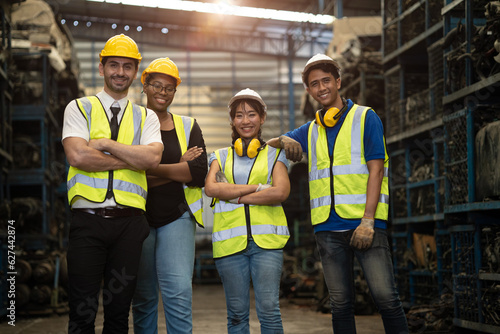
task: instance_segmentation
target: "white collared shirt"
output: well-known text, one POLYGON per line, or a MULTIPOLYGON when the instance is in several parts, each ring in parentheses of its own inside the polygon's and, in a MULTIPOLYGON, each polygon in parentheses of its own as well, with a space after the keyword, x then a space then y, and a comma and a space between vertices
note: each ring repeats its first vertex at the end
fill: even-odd
MULTIPOLYGON (((75 100, 72 100, 66 107, 64 114, 64 118, 62 136, 62 140, 69 137, 77 137, 82 138, 89 142, 89 131, 86 118, 84 117, 75 100)), ((147 145, 156 142, 162 143, 159 120, 155 112, 151 109, 147 109, 147 115, 145 121, 143 130, 141 134, 140 145, 147 145)), ((107 199, 102 203, 96 203, 88 201, 82 198, 80 198, 73 202, 72 208, 89 208, 112 207, 118 206, 113 198, 107 199)), ((96 95, 101 102, 110 121, 112 114, 110 107, 116 101, 103 90, 96 95)), ((126 97, 117 101, 121 109, 118 115, 118 122, 120 122, 129 99, 126 97)))

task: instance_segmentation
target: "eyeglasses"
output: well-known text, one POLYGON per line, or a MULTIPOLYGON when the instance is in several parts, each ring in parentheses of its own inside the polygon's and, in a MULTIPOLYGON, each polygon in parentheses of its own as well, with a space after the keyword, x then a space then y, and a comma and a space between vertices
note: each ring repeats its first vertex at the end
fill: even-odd
POLYGON ((165 87, 158 83, 152 83, 154 84, 148 83, 148 85, 152 86, 155 93, 160 93, 164 90, 167 95, 173 95, 176 91, 176 89, 170 86, 165 87))

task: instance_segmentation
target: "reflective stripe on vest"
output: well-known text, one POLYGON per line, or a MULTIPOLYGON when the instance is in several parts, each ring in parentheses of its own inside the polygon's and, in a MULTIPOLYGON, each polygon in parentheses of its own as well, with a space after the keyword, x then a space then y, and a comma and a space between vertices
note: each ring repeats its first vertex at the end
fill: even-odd
POLYGON ((308 164, 309 178, 310 198, 311 220, 314 225, 326 221, 330 214, 332 201, 331 194, 331 181, 330 177, 331 167, 330 157, 328 151, 328 144, 325 130, 312 121, 308 131, 308 164))
MULTIPOLYGON (((188 205, 190 212, 200 226, 203 227, 204 225, 202 220, 203 206, 202 190, 198 187, 189 187, 183 183, 183 187, 184 191, 185 199, 188 205)), ((194 124, 194 119, 190 117, 180 116, 172 114, 174 125, 175 131, 180 145, 181 151, 181 156, 187 151, 188 145, 190 138, 192 128, 194 124)))
MULTIPOLYGON (((224 200, 215 199, 215 204, 213 208, 214 216, 214 222, 212 238, 214 257, 218 258, 236 253, 246 248, 248 232, 246 222, 247 215, 244 207, 248 207, 251 233, 254 240, 259 247, 266 249, 282 249, 289 238, 289 233, 286 218, 281 204, 269 205, 255 205, 233 204, 224 200)), ((248 178, 248 184, 271 183, 272 179, 272 172, 280 151, 270 147, 266 146, 256 157, 248 178)), ((231 147, 215 151, 220 168, 230 183, 234 183, 233 168, 233 162, 234 151, 231 147)))
MULTIPOLYGON (((312 163, 317 163, 315 159, 310 159, 310 172, 309 177, 311 181, 319 180, 324 187, 326 183, 333 185, 334 197, 333 201, 336 212, 340 217, 347 219, 358 219, 363 216, 366 203, 366 190, 369 173, 364 156, 364 149, 363 145, 365 118, 369 107, 354 105, 350 110, 341 126, 334 145, 331 172, 333 182, 330 178, 330 170, 326 174, 323 167, 320 174, 312 163)), ((314 224, 322 223, 328 219, 331 208, 331 187, 327 190, 310 181, 310 193, 317 197, 311 199, 311 219, 314 224)), ((313 156, 318 160, 331 161, 329 156, 326 130, 312 122, 309 130, 310 146, 311 150, 309 156, 313 156), (318 140, 323 137, 326 140, 318 140)), ((379 201, 375 215, 377 219, 387 220, 388 214, 388 156, 385 152, 384 174, 379 201)))
MULTIPOLYGON (((116 202, 121 205, 138 208, 145 210, 145 206, 147 194, 147 183, 145 171, 135 171, 128 169, 121 169, 112 171, 94 172, 87 172, 74 167, 70 167, 67 180, 68 198, 70 205, 78 196, 97 203, 102 203, 106 198, 108 187, 108 181, 110 173, 113 173, 112 191, 116 202)), ((111 138, 111 131, 108 118, 104 109, 100 101, 96 96, 77 99, 77 104, 82 114, 86 119, 89 130, 89 138, 94 139, 111 138)), ((133 104, 129 102, 126 107, 120 123, 117 141, 127 145, 139 145, 142 132, 146 116, 146 109, 133 104)))

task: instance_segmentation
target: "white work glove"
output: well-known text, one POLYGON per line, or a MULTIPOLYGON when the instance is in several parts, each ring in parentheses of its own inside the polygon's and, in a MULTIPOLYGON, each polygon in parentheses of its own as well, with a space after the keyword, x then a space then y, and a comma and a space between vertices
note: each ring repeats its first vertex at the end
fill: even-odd
POLYGON ((302 148, 300 144, 300 143, 289 137, 281 135, 279 138, 280 147, 284 150, 286 154, 286 158, 295 162, 301 161, 302 157, 302 148))
MULTIPOLYGON (((216 180, 217 182, 228 183, 228 181, 225 175, 222 171, 218 171, 216 174, 216 180)), ((238 198, 231 199, 227 201, 233 204, 240 204, 239 201, 240 197, 236 197, 238 198)))
POLYGON ((368 249, 371 245, 373 240, 374 232, 374 218, 362 218, 359 226, 354 231, 350 241, 350 245, 360 250, 364 250, 368 249))
POLYGON ((259 183, 259 185, 255 192, 258 192, 262 190, 267 189, 271 187, 271 184, 263 184, 259 183))
POLYGON ((217 171, 216 176, 216 180, 217 182, 228 183, 228 182, 227 178, 226 178, 224 173, 221 171, 217 171))

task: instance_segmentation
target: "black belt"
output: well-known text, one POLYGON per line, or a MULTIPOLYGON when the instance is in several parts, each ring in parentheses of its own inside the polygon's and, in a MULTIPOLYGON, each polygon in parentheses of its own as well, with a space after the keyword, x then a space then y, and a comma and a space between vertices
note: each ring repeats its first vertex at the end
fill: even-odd
POLYGON ((143 210, 135 208, 116 208, 110 207, 112 208, 97 208, 93 209, 89 208, 76 208, 72 211, 76 211, 100 216, 104 218, 126 217, 143 215, 143 210))

